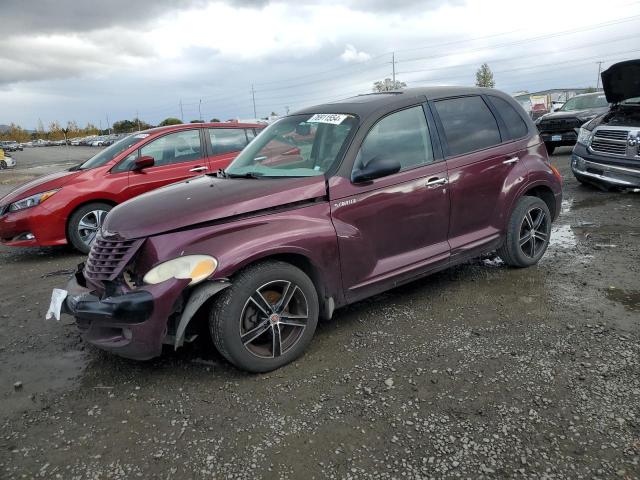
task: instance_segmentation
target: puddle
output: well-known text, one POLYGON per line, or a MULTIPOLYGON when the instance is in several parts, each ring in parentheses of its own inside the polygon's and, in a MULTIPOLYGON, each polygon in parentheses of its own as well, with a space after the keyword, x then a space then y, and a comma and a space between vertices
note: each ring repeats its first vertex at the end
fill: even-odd
POLYGON ((562 200, 561 207, 561 214, 566 214, 570 212, 572 210, 574 201, 571 197, 570 199, 568 199, 562 200))
POLYGON ((577 247, 577 239, 576 235, 570 225, 553 225, 551 233, 550 248, 569 249, 577 247))
POLYGON ((627 290, 615 288, 608 288, 605 293, 608 299, 621 304, 628 310, 635 312, 640 311, 640 291, 636 290, 627 290))
POLYGON ((597 207, 603 205, 613 197, 609 194, 601 194, 595 193, 594 195, 576 201, 572 201, 572 207, 574 210, 588 208, 597 207))

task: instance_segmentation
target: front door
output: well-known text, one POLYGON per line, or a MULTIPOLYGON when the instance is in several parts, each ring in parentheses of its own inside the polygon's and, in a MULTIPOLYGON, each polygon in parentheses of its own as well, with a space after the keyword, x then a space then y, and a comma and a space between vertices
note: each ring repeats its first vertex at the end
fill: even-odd
MULTIPOLYGON (((168 184, 178 182, 205 173, 209 170, 209 164, 204 154, 200 134, 200 129, 191 129, 170 133, 155 139, 140 148, 138 152, 132 154, 131 157, 144 156, 152 156, 155 161, 154 166, 140 171, 129 171, 129 179, 128 198, 133 197, 168 184)), ((130 161, 128 157, 122 164, 132 163, 134 159, 130 161)))
POLYGON ((415 106, 386 116, 375 124, 363 140, 353 169, 361 168, 374 158, 397 159, 402 167, 400 172, 365 183, 354 184, 343 178, 349 184, 340 186, 340 198, 331 198, 332 219, 337 232, 342 266, 343 281, 348 301, 353 301, 387 289, 400 282, 411 279, 437 265, 448 261, 449 251, 447 239, 449 216, 448 178, 445 161, 435 162, 428 127, 422 106, 415 106))

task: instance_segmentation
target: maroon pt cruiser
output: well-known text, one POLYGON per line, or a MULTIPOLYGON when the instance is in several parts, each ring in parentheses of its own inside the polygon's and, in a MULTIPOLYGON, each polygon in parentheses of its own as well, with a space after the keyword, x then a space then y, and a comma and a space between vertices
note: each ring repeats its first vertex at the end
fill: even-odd
POLYGON ((112 209, 87 259, 63 291, 57 291, 59 309, 74 316, 86 342, 129 358, 148 359, 160 355, 163 343, 179 347, 195 337, 197 321, 191 319, 205 316, 216 349, 237 367, 254 372, 271 371, 299 357, 311 341, 319 319, 330 319, 335 309, 497 249, 506 264, 523 268, 538 263, 549 243, 551 226, 561 208, 561 176, 548 162, 546 150, 532 121, 512 98, 494 89, 434 87, 364 95, 306 109, 274 122, 247 146, 225 171, 184 181, 140 196, 112 209))

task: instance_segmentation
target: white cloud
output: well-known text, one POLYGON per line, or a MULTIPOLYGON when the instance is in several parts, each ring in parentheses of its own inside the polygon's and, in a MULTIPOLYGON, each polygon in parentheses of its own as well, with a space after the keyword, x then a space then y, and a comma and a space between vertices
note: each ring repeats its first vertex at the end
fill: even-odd
POLYGON ((355 46, 351 45, 352 44, 347 44, 345 49, 343 53, 341 54, 340 58, 345 62, 361 62, 366 61, 371 59, 371 55, 363 51, 358 51, 355 46))

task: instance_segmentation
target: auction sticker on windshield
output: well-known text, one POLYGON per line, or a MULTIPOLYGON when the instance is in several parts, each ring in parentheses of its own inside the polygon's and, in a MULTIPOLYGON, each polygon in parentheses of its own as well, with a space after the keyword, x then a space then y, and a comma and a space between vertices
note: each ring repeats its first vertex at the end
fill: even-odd
POLYGON ((343 114, 315 114, 306 122, 311 123, 322 123, 333 124, 337 125, 341 123, 347 118, 349 117, 349 115, 343 114))

